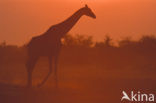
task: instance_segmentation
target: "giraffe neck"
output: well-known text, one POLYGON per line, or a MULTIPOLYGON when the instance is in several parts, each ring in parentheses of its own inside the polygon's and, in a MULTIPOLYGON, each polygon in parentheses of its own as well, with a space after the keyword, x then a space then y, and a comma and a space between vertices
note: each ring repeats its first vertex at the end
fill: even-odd
POLYGON ((77 11, 71 16, 64 21, 60 23, 57 25, 59 28, 61 32, 61 35, 62 37, 69 32, 72 28, 78 21, 83 15, 83 13, 82 9, 80 9, 77 11))

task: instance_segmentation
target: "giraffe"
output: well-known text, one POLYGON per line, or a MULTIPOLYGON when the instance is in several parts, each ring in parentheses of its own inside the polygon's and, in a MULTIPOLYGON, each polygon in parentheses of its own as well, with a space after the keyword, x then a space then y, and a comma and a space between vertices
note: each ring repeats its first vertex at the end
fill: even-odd
POLYGON ((36 63, 39 58, 39 57, 44 56, 48 57, 49 63, 49 70, 48 74, 38 86, 42 86, 47 80, 51 74, 52 72, 52 63, 54 63, 54 75, 56 83, 57 86, 57 71, 58 57, 60 52, 61 46, 61 40, 72 28, 78 21, 83 15, 85 15, 95 19, 96 17, 95 15, 90 8, 86 5, 84 5, 86 6, 81 8, 77 11, 71 16, 64 21, 58 24, 52 26, 44 33, 38 36, 32 38, 28 44, 27 46, 28 58, 26 65, 27 72, 28 76, 27 85, 28 87, 32 87, 32 73, 34 69, 36 63))

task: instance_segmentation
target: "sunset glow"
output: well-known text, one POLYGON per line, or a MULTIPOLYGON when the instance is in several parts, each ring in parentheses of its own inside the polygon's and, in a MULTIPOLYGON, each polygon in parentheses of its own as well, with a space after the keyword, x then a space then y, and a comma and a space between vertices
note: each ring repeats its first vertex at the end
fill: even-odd
POLYGON ((135 102, 149 103, 151 102, 156 103, 156 55, 156 0, 0 0, 0 103, 128 103, 135 102))
POLYGON ((83 17, 74 28, 69 32, 73 34, 77 34, 90 35, 94 37, 95 40, 103 40, 104 36, 109 34, 114 40, 121 38, 127 37, 131 37, 135 39, 142 35, 149 34, 147 35, 156 34, 156 12, 156 1, 152 0, 95 0, 66 0, 28 0, 1 0, 0 3, 1 24, 0 25, 0 40, 1 42, 5 41, 10 44, 15 44, 22 45, 30 40, 31 36, 39 35, 46 31, 50 26, 61 22, 71 15, 77 10, 82 7, 87 3, 97 15, 97 19, 93 20, 86 17, 83 17))

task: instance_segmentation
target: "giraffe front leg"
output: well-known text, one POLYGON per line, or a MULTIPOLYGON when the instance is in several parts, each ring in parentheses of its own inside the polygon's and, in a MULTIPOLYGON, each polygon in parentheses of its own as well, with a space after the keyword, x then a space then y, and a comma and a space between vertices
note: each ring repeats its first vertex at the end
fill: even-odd
POLYGON ((48 74, 44 79, 37 87, 40 87, 45 84, 45 83, 48 79, 52 72, 52 56, 50 56, 49 59, 49 73, 48 74))
POLYGON ((32 70, 27 70, 28 74, 28 75, 27 87, 30 87, 31 89, 32 85, 32 70))

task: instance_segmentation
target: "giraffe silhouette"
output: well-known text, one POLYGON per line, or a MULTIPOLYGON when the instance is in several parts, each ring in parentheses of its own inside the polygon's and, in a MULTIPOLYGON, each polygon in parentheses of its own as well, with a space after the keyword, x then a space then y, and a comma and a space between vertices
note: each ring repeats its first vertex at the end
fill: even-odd
POLYGON ((77 11, 71 16, 64 21, 58 24, 52 26, 44 33, 43 34, 32 38, 30 42, 29 42, 27 46, 28 50, 28 59, 26 65, 28 76, 28 81, 27 85, 28 87, 32 87, 32 74, 34 67, 36 63, 39 58, 39 57, 44 56, 48 57, 49 61, 49 72, 48 74, 38 86, 42 86, 45 83, 52 72, 52 63, 54 63, 54 74, 56 85, 57 87, 57 71, 58 57, 60 52, 61 46, 61 38, 63 38, 72 28, 78 21, 83 15, 85 15, 91 17, 95 19, 96 17, 95 15, 90 8, 86 5, 82 8, 77 11))

